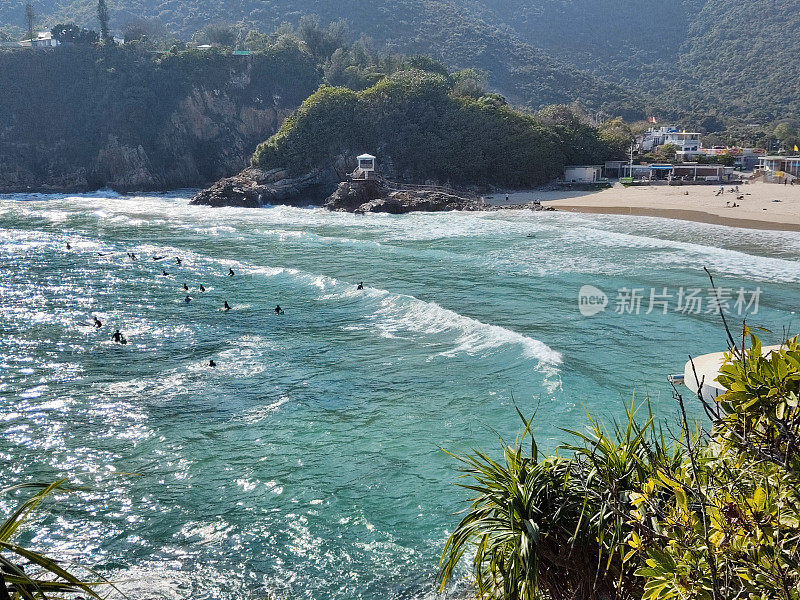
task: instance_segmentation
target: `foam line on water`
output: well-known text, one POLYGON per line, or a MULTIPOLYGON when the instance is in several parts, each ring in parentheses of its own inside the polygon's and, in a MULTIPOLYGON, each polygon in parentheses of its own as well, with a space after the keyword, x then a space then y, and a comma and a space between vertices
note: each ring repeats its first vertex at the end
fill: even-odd
POLYGON ((720 273, 760 279, 768 279, 789 283, 800 282, 800 262, 794 260, 756 255, 739 250, 730 249, 707 245, 612 231, 588 227, 578 227, 567 230, 564 235, 568 240, 584 243, 589 240, 601 247, 662 250, 670 251, 660 255, 660 261, 683 267, 695 265, 697 269, 707 266, 720 273))

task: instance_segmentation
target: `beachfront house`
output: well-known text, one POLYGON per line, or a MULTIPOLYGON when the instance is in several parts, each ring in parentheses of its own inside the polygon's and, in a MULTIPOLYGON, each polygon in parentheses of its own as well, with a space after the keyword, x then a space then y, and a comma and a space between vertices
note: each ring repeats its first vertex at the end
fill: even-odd
POLYGON ((60 45, 59 41, 53 37, 50 31, 39 31, 35 37, 22 40, 19 43, 20 46, 25 47, 46 48, 44 47, 55 47, 60 45))
POLYGON ((606 178, 611 179, 617 179, 623 176, 623 170, 628 163, 628 161, 606 161, 604 167, 604 173, 606 178))
POLYGON ((734 169, 720 164, 680 163, 675 165, 669 164, 625 164, 622 168, 622 173, 624 177, 639 181, 665 181, 670 183, 679 181, 694 182, 726 182, 731 180, 734 169))
POLYGON ((701 153, 701 134, 697 132, 680 131, 675 127, 661 127, 659 128, 650 128, 644 135, 639 144, 640 149, 645 152, 649 152, 656 149, 661 146, 669 144, 676 147, 678 155, 683 158, 691 158, 701 153))
POLYGON ((564 181, 570 183, 595 183, 602 180, 602 171, 603 167, 600 165, 573 165, 565 167, 564 181))
POLYGON ((789 156, 770 155, 759 157, 757 171, 762 172, 767 181, 781 183, 787 179, 793 180, 800 177, 800 156, 789 156))
POLYGON ((682 163, 676 165, 673 173, 673 177, 686 181, 690 181, 695 182, 699 181, 716 182, 725 182, 730 181, 733 174, 734 168, 719 164, 682 163))

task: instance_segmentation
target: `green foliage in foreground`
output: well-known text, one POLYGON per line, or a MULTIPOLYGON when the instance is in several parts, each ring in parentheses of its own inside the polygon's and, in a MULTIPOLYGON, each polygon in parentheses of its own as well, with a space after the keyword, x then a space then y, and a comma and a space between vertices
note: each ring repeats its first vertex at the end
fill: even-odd
POLYGON ((78 594, 100 600, 100 596, 93 589, 98 583, 84 581, 70 570, 64 567, 62 562, 25 547, 16 541, 18 532, 31 517, 43 501, 56 492, 64 490, 63 486, 64 480, 49 484, 20 484, 0 490, 0 495, 10 494, 23 489, 39 489, 39 491, 19 505, 0 525, 0 597, 4 600, 52 600, 69 597, 78 594))
POLYGON ((798 600, 800 594, 800 342, 794 337, 777 352, 763 357, 760 341, 752 336, 750 349, 732 349, 718 379, 728 391, 713 402, 699 398, 711 420, 710 430, 689 427, 682 398, 676 393, 684 416, 679 433, 669 437, 648 412, 641 423, 635 404, 628 409, 628 423, 616 424, 609 430, 593 420, 587 432, 570 432, 574 441, 561 447, 562 454, 540 457, 527 420, 523 434, 513 445, 502 444, 502 458, 496 461, 481 451, 460 458, 468 482, 462 485, 474 494, 462 520, 448 540, 442 556, 443 586, 464 555, 472 556, 477 595, 481 598, 524 600, 546 597, 554 600, 635 599, 676 599, 718 600, 738 598, 798 600))
POLYGON ((546 126, 533 116, 513 110, 496 94, 475 96, 476 82, 465 87, 463 78, 415 69, 395 73, 363 91, 358 92, 345 88, 324 86, 304 102, 275 135, 257 148, 252 163, 263 168, 287 168, 298 174, 333 162, 338 157, 370 152, 386 164, 390 159, 397 177, 404 180, 433 180, 458 184, 492 184, 510 187, 541 184, 562 174, 565 163, 595 163, 610 157, 611 149, 599 136, 595 129, 576 120, 546 126))

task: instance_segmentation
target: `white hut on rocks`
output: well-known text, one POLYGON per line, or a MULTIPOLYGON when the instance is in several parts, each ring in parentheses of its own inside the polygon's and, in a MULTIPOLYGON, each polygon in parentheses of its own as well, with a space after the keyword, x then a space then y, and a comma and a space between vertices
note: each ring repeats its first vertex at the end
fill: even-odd
POLYGON ((374 178, 376 157, 367 153, 357 156, 358 167, 353 174, 352 178, 364 180, 374 178))

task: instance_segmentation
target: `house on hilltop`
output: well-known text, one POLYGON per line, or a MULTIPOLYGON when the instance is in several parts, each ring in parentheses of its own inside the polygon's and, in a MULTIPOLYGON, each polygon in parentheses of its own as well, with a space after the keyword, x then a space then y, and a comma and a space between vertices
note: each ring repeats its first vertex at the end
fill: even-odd
POLYGON ((37 33, 36 37, 22 40, 19 43, 20 46, 25 47, 46 48, 44 47, 55 47, 60 45, 60 41, 53 37, 50 31, 41 31, 37 33))

